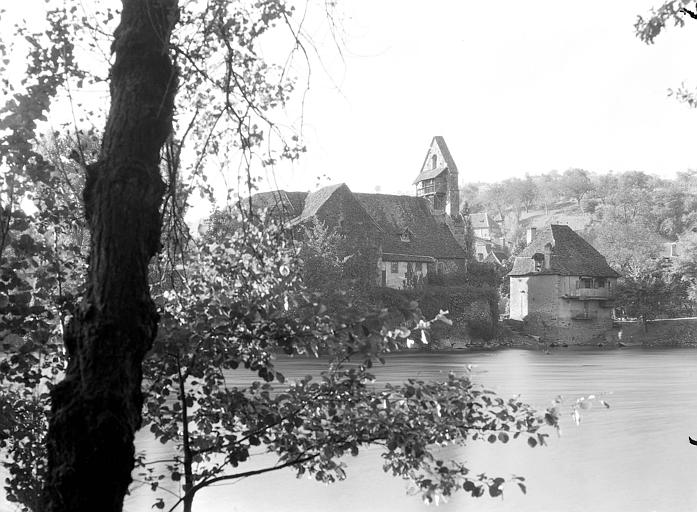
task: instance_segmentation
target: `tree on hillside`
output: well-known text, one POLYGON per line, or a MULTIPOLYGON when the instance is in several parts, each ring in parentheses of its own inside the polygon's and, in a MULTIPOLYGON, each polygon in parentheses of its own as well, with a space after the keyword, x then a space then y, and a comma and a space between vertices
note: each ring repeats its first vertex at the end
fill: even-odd
POLYGON ((601 208, 608 204, 609 198, 618 187, 618 177, 611 171, 607 173, 594 174, 591 178, 593 189, 593 198, 597 199, 601 208))
POLYGON ((641 223, 658 233, 658 225, 652 215, 652 205, 655 201, 654 194, 658 191, 659 184, 651 177, 641 172, 634 172, 630 171, 617 175, 615 180, 600 180, 603 185, 613 187, 603 193, 602 212, 602 218, 622 223, 641 223))
POLYGON ((604 219, 601 223, 594 225, 588 236, 590 242, 607 260, 610 265, 621 274, 625 276, 633 276, 637 277, 651 272, 654 267, 654 261, 660 257, 662 239, 649 228, 641 223, 625 223, 610 219, 604 219))
POLYGON ((492 210, 498 213, 502 220, 509 206, 506 187, 503 183, 493 183, 486 188, 482 195, 482 201, 488 210, 492 210))
POLYGON ((471 183, 467 183, 460 187, 460 204, 468 203, 471 212, 478 212, 482 210, 481 195, 481 188, 479 184, 471 183))
POLYGON ((677 258, 672 260, 672 271, 687 287, 688 297, 693 307, 697 307, 697 233, 689 231, 680 237, 678 245, 678 251, 677 258))
POLYGON ((504 195, 504 199, 508 206, 511 208, 516 220, 520 220, 521 211, 523 207, 524 200, 522 195, 523 189, 523 181, 518 178, 510 178, 502 181, 502 188, 504 195))
POLYGON ((507 197, 517 213, 517 217, 520 218, 520 207, 524 208, 527 213, 538 198, 538 192, 537 187, 529 175, 524 178, 526 179, 512 178, 504 181, 504 185, 506 189, 507 197))
POLYGON ((545 214, 549 215, 549 207, 559 199, 560 191, 559 186, 560 178, 557 172, 554 171, 549 173, 534 177, 533 182, 536 187, 538 200, 541 202, 545 209, 545 214))
POLYGON ((559 185, 561 193, 576 200, 579 206, 581 205, 581 201, 586 194, 592 190, 592 184, 587 171, 575 167, 564 172, 560 179, 559 185))
POLYGON ((623 316, 639 318, 646 332, 648 321, 656 318, 679 317, 689 313, 691 308, 686 302, 686 284, 662 268, 660 262, 653 260, 653 268, 646 268, 643 274, 623 277, 618 280, 617 289, 617 304, 623 316))

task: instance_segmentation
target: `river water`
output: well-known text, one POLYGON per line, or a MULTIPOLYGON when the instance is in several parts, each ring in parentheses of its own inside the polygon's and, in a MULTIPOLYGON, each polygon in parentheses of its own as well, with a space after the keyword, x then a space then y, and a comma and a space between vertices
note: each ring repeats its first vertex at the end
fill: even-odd
MULTIPOLYGON (((475 364, 474 379, 506 397, 518 394, 529 403, 545 409, 559 393, 570 403, 582 395, 605 393, 611 409, 596 407, 584 412, 580 426, 576 426, 568 413, 562 420, 562 437, 551 436, 548 447, 531 449, 523 442, 491 445, 477 442, 454 454, 477 473, 486 472, 496 476, 525 475, 528 493, 524 496, 516 487, 505 490, 504 499, 483 498, 473 499, 460 492, 437 507, 424 505, 417 496, 408 496, 406 483, 383 473, 377 448, 346 459, 348 479, 328 486, 305 478, 297 480, 292 470, 283 470, 204 490, 196 498, 193 510, 211 512, 373 512, 392 511, 409 512, 500 511, 532 512, 599 511, 674 512, 697 510, 697 446, 690 446, 687 436, 697 437, 697 352, 693 349, 555 350, 550 353, 510 349, 498 352, 409 354, 394 354, 375 372, 381 382, 401 382, 408 378, 443 379, 450 370, 462 371, 466 364, 475 364)), ((322 361, 294 359, 280 361, 278 365, 289 379, 322 370, 322 361)), ((132 512, 152 510, 152 492, 142 489, 127 497, 125 510, 132 512)), ((167 448, 143 436, 138 444, 156 455, 166 455, 167 448)), ((265 455, 256 462, 263 465, 265 455)))

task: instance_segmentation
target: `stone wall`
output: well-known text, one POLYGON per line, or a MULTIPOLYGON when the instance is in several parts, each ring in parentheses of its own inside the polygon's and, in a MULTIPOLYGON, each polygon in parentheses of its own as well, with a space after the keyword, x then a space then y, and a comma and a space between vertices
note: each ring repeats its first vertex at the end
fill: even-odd
POLYGON ((662 347, 681 346, 697 346, 697 318, 683 318, 681 319, 667 319, 648 321, 645 329, 641 322, 636 321, 630 322, 615 322, 614 340, 629 345, 638 345, 662 347))
POLYGON ((601 301, 589 300, 565 299, 561 297, 569 293, 570 282, 579 279, 574 277, 551 275, 541 275, 528 277, 511 277, 510 288, 510 319, 524 321, 524 332, 541 337, 550 342, 561 342, 575 344, 602 342, 606 340, 608 332, 612 329, 611 309, 603 307, 601 301))

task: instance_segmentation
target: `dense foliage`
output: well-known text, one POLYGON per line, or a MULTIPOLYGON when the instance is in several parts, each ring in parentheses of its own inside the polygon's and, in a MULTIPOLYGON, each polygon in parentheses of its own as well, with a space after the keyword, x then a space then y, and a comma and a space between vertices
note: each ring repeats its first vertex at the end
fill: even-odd
POLYGON ((377 305, 387 308, 391 311, 397 311, 405 307, 412 301, 418 304, 420 309, 426 317, 431 318, 437 315, 441 310, 449 312, 449 317, 452 323, 435 325, 432 329, 435 337, 440 338, 446 337, 459 338, 467 336, 477 339, 490 340, 497 334, 498 316, 498 291, 495 287, 481 286, 460 285, 458 286, 427 286, 421 289, 413 290, 395 290, 387 288, 376 288, 369 295, 370 300, 377 305))

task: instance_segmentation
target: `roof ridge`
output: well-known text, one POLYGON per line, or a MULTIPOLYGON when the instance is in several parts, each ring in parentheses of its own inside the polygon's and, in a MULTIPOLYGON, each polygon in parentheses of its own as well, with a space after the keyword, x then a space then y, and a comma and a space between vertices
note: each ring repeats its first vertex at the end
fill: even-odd
POLYGON ((538 230, 534 238, 514 260, 514 266, 509 275, 551 274, 558 275, 591 275, 607 277, 615 277, 620 275, 608 265, 606 258, 581 236, 569 226, 564 224, 550 224, 538 230), (538 253, 544 253, 544 246, 550 243, 553 245, 549 268, 534 272, 532 257, 538 253))
MULTIPOLYGON (((437 135, 432 138, 422 164, 415 180, 414 183, 421 181, 420 176, 426 172, 426 166, 431 149, 435 143, 443 157, 445 161, 445 165, 442 170, 437 174, 439 174, 447 169, 453 172, 458 172, 457 166, 442 135, 437 135)), ((429 171, 433 171, 431 168, 429 171)))

